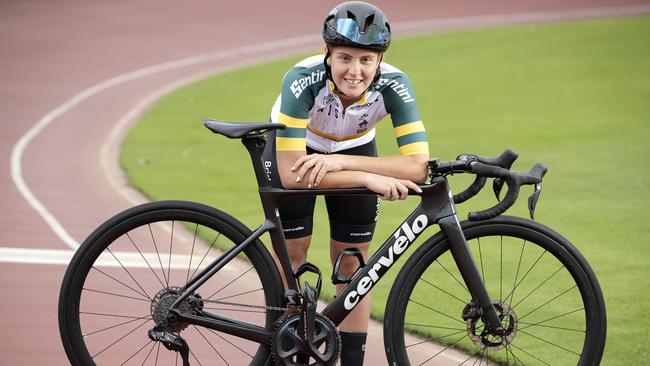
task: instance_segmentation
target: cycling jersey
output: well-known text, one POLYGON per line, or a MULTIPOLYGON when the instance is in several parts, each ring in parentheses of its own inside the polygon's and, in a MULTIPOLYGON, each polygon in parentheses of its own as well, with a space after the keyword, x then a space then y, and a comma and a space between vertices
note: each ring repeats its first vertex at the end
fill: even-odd
POLYGON ((391 116, 395 135, 401 155, 428 154, 428 142, 423 124, 419 114, 410 81, 404 73, 389 64, 381 63, 381 75, 378 81, 370 86, 360 100, 344 109, 338 96, 333 92, 334 84, 325 77, 324 55, 308 57, 296 65, 284 76, 281 93, 276 100, 271 116, 272 121, 287 125, 286 130, 277 130, 276 141, 276 151, 306 151, 306 147, 325 153, 331 153, 363 145, 373 140, 375 136, 374 126, 389 113, 391 116))

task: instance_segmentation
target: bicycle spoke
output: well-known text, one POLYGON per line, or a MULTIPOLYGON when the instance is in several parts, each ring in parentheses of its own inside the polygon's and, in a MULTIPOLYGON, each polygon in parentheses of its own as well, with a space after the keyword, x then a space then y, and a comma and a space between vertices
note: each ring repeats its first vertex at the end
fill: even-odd
POLYGON ((136 250, 140 255, 160 284, 164 287, 163 283, 153 269, 143 254, 133 240, 129 234, 130 233, 126 233, 126 235, 129 240, 136 250))
POLYGON ((485 276, 483 262, 483 258, 481 244, 480 238, 477 238, 478 245, 478 249, 480 262, 481 271, 481 275, 484 285, 486 281, 485 276))
POLYGON ((126 360, 119 365, 123 365, 125 364, 139 353, 150 344, 154 341, 148 340, 148 342, 143 346, 139 349, 132 355, 126 360))
POLYGON ((442 329, 449 330, 462 331, 466 331, 466 328, 457 328, 441 326, 422 324, 405 322, 404 325, 414 326, 421 327, 429 328, 442 329))
POLYGON ((224 286, 219 289, 211 295, 207 297, 207 299, 211 299, 213 297, 218 293, 229 286, 231 284, 239 279, 245 275, 249 272, 255 267, 251 266, 250 268, 232 280, 224 286))
POLYGON ((82 290, 85 291, 103 294, 118 297, 135 300, 150 303, 149 299, 138 298, 130 296, 104 291, 87 288, 83 288, 82 290))
POLYGON ((499 301, 502 302, 503 300, 503 236, 500 236, 500 273, 499 280, 500 278, 499 295, 499 301))
POLYGON ((230 364, 224 359, 224 358, 221 354, 207 338, 201 331, 198 327, 194 326, 194 327, 196 330, 206 342, 224 362, 228 365, 230 364))
POLYGON ((257 289, 251 290, 236 294, 227 296, 225 297, 215 299, 215 301, 224 300, 236 297, 245 295, 256 292, 263 291, 263 288, 259 288, 257 289))
MULTIPOLYGON (((513 344, 510 344, 511 347, 515 348, 525 354, 529 356, 546 365, 550 366, 551 365, 538 357, 535 356, 521 348, 513 344)), ((518 358, 516 359, 519 359, 523 366, 523 362, 518 358)), ((512 353, 514 358, 515 357, 516 357, 514 353, 512 353)))
MULTIPOLYGON (((190 354, 199 365, 200 366, 202 366, 201 362, 198 359, 192 350, 190 348, 189 352, 190 354)), ((178 356, 177 357, 177 362, 178 360, 178 356)), ((178 353, 176 354, 178 355, 178 353)))
POLYGON ((195 269, 190 277, 190 279, 193 279, 196 273, 201 266, 203 262, 209 253, 215 245, 217 241, 221 235, 221 233, 218 233, 214 240, 212 242, 203 256, 201 260, 195 269))
POLYGON ((462 303, 464 305, 468 302, 464 300, 463 300, 447 291, 439 287, 423 278, 421 280, 426 283, 442 292, 455 299, 462 303))
POLYGON ((142 366, 144 366, 146 362, 149 358, 151 355, 153 351, 156 347, 156 343, 161 344, 158 342, 149 342, 153 345, 152 346, 147 355, 143 361, 141 365, 142 366))
POLYGON ((467 332, 464 328, 463 330, 457 331, 452 333, 437 337, 436 339, 430 338, 425 339, 422 341, 414 343, 409 345, 405 345, 405 348, 408 348, 417 346, 426 343, 436 343, 436 340, 443 339, 458 335, 459 334, 467 332))
POLYGON ((158 361, 160 353, 160 348, 161 344, 160 342, 156 342, 158 343, 156 355, 155 364, 153 365, 158 365, 158 361))
POLYGON ((436 260, 437 263, 454 279, 467 293, 471 295, 465 284, 456 278, 456 276, 449 271, 439 260, 436 260))
POLYGON ((528 332, 521 330, 520 331, 520 332, 530 336, 541 341, 556 347, 565 351, 573 354, 580 357, 582 355, 576 352, 564 347, 547 340, 540 337, 534 335, 528 332))
POLYGON ((523 302, 524 301, 531 295, 535 292, 550 280, 565 267, 563 265, 559 268, 536 287, 526 295, 516 304, 512 306, 513 309, 523 302))
POLYGON ((457 344, 465 338, 465 335, 462 336, 462 337, 458 339, 453 343, 449 345, 448 345, 435 354, 434 355, 423 362, 418 365, 421 366, 425 364, 436 357, 444 352, 453 346, 457 344))
POLYGON ((152 240, 155 249, 159 262, 162 273, 165 280, 166 287, 169 287, 169 278, 166 276, 160 255, 155 239, 152 229, 150 224, 147 224, 152 240))
POLYGON ((141 317, 126 315, 110 314, 102 313, 88 312, 84 312, 80 311, 79 314, 82 315, 91 315, 95 316, 112 317, 131 319, 139 320, 138 319, 152 318, 150 314, 143 316, 139 316, 141 317))
MULTIPOLYGON (((480 354, 484 354, 482 353, 486 352, 486 348, 481 348, 483 349, 479 349, 478 351, 471 355, 462 362, 462 363, 458 365, 461 366, 467 362, 468 361, 480 354)), ((478 360, 479 362, 479 366, 482 364, 483 356, 480 356, 480 357, 476 359, 472 365, 475 365, 478 360)))
POLYGON ((518 322, 518 324, 522 325, 528 325, 524 327, 520 327, 517 329, 522 330, 527 329, 533 327, 541 327, 551 329, 555 329, 559 330, 570 331, 580 333, 586 333, 586 330, 580 329, 576 329, 564 327, 546 325, 539 323, 532 323, 518 322))
POLYGON ((103 349, 99 352, 94 355, 91 356, 92 360, 98 356, 128 336, 134 332, 145 324, 149 322, 149 320, 146 320, 146 321, 142 323, 138 326, 122 336, 105 348, 103 349))
MULTIPOLYGON (((583 308, 578 309, 559 315, 553 317, 536 323, 531 323, 521 322, 521 319, 518 320, 518 324, 523 324, 528 325, 528 327, 520 328, 521 329, 525 329, 532 326, 540 326, 551 327, 552 329, 552 326, 544 325, 542 324, 556 319, 557 319, 561 317, 570 315, 579 311, 583 311, 585 310, 584 306, 583 308)), ((584 332, 584 330, 578 330, 576 331, 580 331, 584 332)), ((573 329, 569 329, 567 330, 571 330, 573 329)))
POLYGON ((93 267, 90 268, 92 269, 99 272, 105 276, 109 278, 127 288, 131 290, 149 301, 153 300, 145 294, 141 293, 138 291, 127 285, 121 281, 116 279, 108 274, 97 268, 93 266, 93 267))
POLYGON ((531 272, 539 262, 541 259, 547 252, 545 249, 527 271, 521 279, 513 288, 510 293, 506 296, 506 298, 510 297, 511 294, 514 294, 514 292, 531 272))
POLYGON ((133 281, 142 291, 146 296, 149 299, 151 299, 147 292, 133 276, 129 270, 125 267, 117 257, 111 250, 107 248, 106 250, 112 255, 114 259, 118 262, 121 267, 128 275, 133 281))
POLYGON ((226 338, 222 336, 216 331, 212 329, 206 328, 209 331, 224 341, 228 343, 239 350, 247 355, 251 358, 255 357, 254 356, 230 341, 226 339, 226 338))
POLYGON ((193 238, 189 262, 186 278, 185 282, 187 283, 189 280, 189 276, 191 268, 192 261, 194 250, 196 240, 197 236, 198 228, 198 224, 196 224, 193 238))
POLYGON ((513 289, 511 293, 507 296, 506 297, 506 302, 510 302, 514 301, 514 293, 517 286, 518 274, 519 276, 522 261, 524 252, 526 245, 527 241, 523 239, 522 247, 521 249, 519 258, 516 272, 515 277, 513 284, 513 289), (507 299, 510 298, 510 300, 507 299))
MULTIPOLYGON (((108 330, 113 329, 120 326, 132 323, 133 322, 143 319, 151 319, 150 315, 142 317, 133 319, 114 325, 101 329, 88 333, 86 333, 81 336, 86 337, 108 330)), ((98 315, 96 314, 90 314, 93 315, 98 315)), ((87 313, 82 313, 85 314, 87 313)))
POLYGON ((529 312, 519 317, 519 321, 525 318, 531 314, 542 308, 561 297, 570 291, 578 287, 575 284, 574 286, 564 291, 553 298, 544 303, 540 305, 536 308, 529 312))
POLYGON ((426 308, 434 312, 453 320, 462 324, 466 324, 464 322, 458 319, 446 314, 431 307, 411 299, 408 300, 408 301, 416 304, 426 308))
POLYGON ((171 226, 170 245, 168 261, 167 277, 171 282, 171 262, 173 245, 174 231, 174 226, 175 222, 173 219, 171 222, 171 226))

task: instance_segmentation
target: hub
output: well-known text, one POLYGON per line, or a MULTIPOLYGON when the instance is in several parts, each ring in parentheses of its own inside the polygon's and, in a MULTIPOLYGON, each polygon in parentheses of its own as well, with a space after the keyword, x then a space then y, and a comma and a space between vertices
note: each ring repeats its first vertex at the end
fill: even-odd
POLYGON ((503 329, 503 334, 495 334, 489 330, 483 318, 479 314, 479 312, 468 312, 466 319, 468 335, 474 344, 481 348, 485 348, 489 351, 496 351, 504 348, 513 342, 517 332, 517 315, 507 304, 501 302, 493 304, 496 310, 503 329))

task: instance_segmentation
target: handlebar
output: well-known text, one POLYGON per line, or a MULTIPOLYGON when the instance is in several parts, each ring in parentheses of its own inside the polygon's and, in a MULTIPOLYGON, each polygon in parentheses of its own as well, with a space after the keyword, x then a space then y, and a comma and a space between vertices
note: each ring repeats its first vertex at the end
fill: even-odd
POLYGON ((548 169, 544 164, 537 163, 527 172, 514 172, 509 170, 518 155, 515 151, 509 149, 496 158, 490 158, 469 154, 460 155, 456 160, 439 163, 437 158, 428 162, 433 176, 460 173, 471 173, 476 174, 476 180, 465 190, 453 197, 455 203, 461 203, 474 196, 484 187, 487 178, 495 178, 495 194, 499 190, 502 181, 509 187, 503 200, 491 208, 477 212, 470 212, 467 218, 471 221, 477 221, 491 219, 503 213, 515 203, 519 194, 519 190, 522 185, 535 184, 535 191, 529 202, 530 215, 534 218, 534 208, 539 192, 542 179, 548 169))

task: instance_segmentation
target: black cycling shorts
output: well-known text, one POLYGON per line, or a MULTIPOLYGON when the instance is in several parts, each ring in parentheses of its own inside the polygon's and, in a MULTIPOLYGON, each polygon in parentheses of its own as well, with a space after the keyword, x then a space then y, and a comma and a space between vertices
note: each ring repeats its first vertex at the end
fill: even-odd
MULTIPOLYGON (((347 196, 325 196, 325 200, 329 217, 330 229, 330 237, 337 241, 349 243, 364 243, 372 240, 379 209, 379 200, 377 195, 349 195, 347 196)), ((279 208, 280 215, 285 237, 289 239, 301 238, 312 234, 313 222, 313 215, 316 196, 299 196, 287 198, 279 208)), ((340 154, 370 156, 377 156, 375 140, 366 144, 336 153, 340 154)), ((307 146, 307 154, 320 153, 307 146)))

